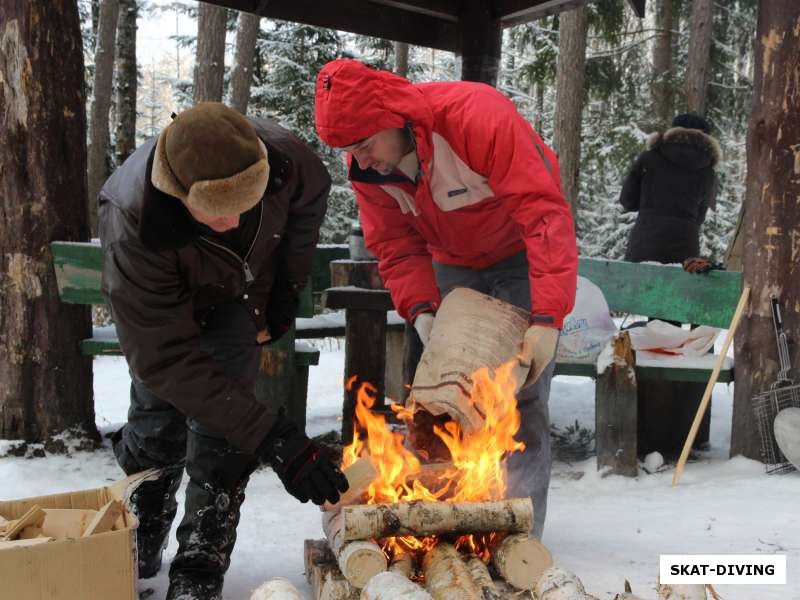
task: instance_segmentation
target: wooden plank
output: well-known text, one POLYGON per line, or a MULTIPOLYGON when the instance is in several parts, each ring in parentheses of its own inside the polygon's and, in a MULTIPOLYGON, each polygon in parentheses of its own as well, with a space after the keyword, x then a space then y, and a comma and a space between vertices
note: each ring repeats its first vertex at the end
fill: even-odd
POLYGON ((346 259, 335 260, 330 263, 330 276, 331 286, 335 288, 340 287, 353 286, 366 289, 385 289, 384 285, 378 270, 378 261, 358 261, 346 259))
POLYGON ((389 292, 385 290, 378 290, 366 289, 350 286, 346 287, 339 287, 326 289, 323 297, 323 303, 325 307, 333 309, 350 309, 381 312, 387 312, 394 309, 393 305, 389 292))
POLYGON ((637 386, 633 367, 634 361, 628 333, 624 331, 614 339, 614 361, 596 381, 596 433, 597 469, 609 468, 611 473, 634 477, 638 470, 637 447, 637 386))
POLYGON ((349 259, 349 246, 346 244, 325 244, 316 246, 314 257, 311 279, 311 286, 313 291, 321 291, 326 289, 332 287, 331 282, 330 263, 335 260, 344 259, 349 259))
POLYGON ((211 0, 212 4, 254 13, 270 18, 301 23, 403 42, 415 45, 453 51, 458 48, 458 25, 453 20, 432 16, 431 11, 408 10, 391 3, 377 4, 360 0, 342 0, 323 2, 316 0, 211 0))
POLYGON ((599 286, 612 310, 663 319, 721 327, 727 327, 731 320, 742 289, 742 277, 740 272, 714 271, 699 275, 685 272, 678 266, 584 258, 579 258, 579 274, 599 286))
POLYGON ((103 258, 101 246, 96 243, 66 242, 51 242, 51 249, 58 290, 62 301, 67 303, 86 304, 103 304, 104 300, 100 290, 103 258))
POLYGON ((496 16, 501 22, 504 28, 543 18, 548 15, 555 14, 586 4, 588 0, 495 0, 495 8, 496 16))
POLYGON ((92 535, 108 532, 112 530, 115 523, 123 513, 123 508, 120 502, 116 500, 111 500, 97 511, 97 513, 92 520, 87 526, 83 532, 82 537, 88 537, 92 535))

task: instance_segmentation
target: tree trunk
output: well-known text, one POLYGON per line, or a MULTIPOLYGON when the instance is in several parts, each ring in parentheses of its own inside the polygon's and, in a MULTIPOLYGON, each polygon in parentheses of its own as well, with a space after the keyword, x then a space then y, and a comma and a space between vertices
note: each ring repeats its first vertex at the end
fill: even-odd
POLYGON ((712 15, 713 7, 713 0, 693 0, 690 18, 690 33, 686 79, 687 107, 689 111, 702 115, 705 111, 706 97, 710 67, 710 54, 713 19, 712 15))
POLYGON ((655 114, 659 128, 664 128, 669 125, 673 112, 672 47, 673 11, 673 0, 658 0, 656 4, 656 36, 653 49, 653 102, 655 114))
POLYGON ((223 89, 225 41, 227 18, 227 9, 199 1, 197 47, 193 86, 193 100, 195 104, 206 101, 221 102, 223 89))
POLYGON ((79 341, 91 335, 90 308, 60 303, 49 245, 52 240, 86 241, 89 233, 86 200, 85 98, 83 88, 83 50, 76 2, 68 0, 13 1, 0 2, 0 82, 4 92, 0 98, 0 214, 0 259, 2 263, 0 285, 0 438, 39 441, 67 428, 80 427, 97 438, 94 421, 91 358, 80 356, 79 341))
POLYGON ((563 193, 573 213, 573 217, 577 216, 579 188, 579 171, 581 138, 581 118, 584 97, 585 61, 588 25, 586 7, 581 7, 561 13, 559 31, 559 49, 557 65, 556 112, 554 118, 554 148, 558 155, 563 193))
POLYGON ((136 0, 120 0, 117 36, 117 54, 116 77, 117 82, 116 97, 116 115, 115 156, 117 166, 121 165, 135 149, 136 145, 137 70, 136 49, 136 39, 138 8, 136 0))
POLYGON ((757 34, 753 103, 747 142, 747 188, 744 201, 747 218, 743 225, 746 241, 743 252, 744 283, 751 286, 755 293, 745 314, 736 337, 736 379, 731 446, 731 455, 742 454, 749 458, 760 459, 760 445, 751 403, 752 395, 767 390, 775 379, 779 367, 771 317, 770 294, 779 297, 787 337, 795 343, 790 352, 794 374, 800 365, 800 354, 796 350, 800 337, 800 214, 796 200, 800 195, 800 151, 796 143, 800 136, 800 17, 796 0, 760 0, 757 34))
POLYGON ((97 234, 97 195, 109 174, 107 158, 109 143, 109 112, 113 82, 114 53, 119 6, 118 0, 101 0, 98 31, 95 49, 95 69, 93 89, 93 99, 90 116, 90 133, 88 149, 88 207, 92 233, 97 234))
POLYGON ((407 77, 408 69, 409 45, 408 43, 400 42, 395 42, 395 73, 402 77, 407 77))
POLYGON ((243 114, 246 114, 250 95, 250 91, 253 75, 253 62, 261 16, 246 12, 240 12, 238 19, 234 65, 231 75, 231 106, 243 114))

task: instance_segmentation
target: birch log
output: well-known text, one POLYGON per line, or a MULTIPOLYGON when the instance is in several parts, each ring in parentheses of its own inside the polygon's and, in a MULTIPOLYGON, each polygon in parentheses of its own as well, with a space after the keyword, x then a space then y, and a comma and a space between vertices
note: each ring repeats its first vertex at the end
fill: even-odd
POLYGON ((372 482, 378 476, 378 472, 368 457, 360 457, 343 471, 349 485, 348 490, 340 496, 339 501, 335 504, 331 504, 326 501, 322 508, 326 511, 333 510, 338 510, 340 507, 352 504, 360 501, 372 482))
POLYGON ((491 552, 493 563, 499 574, 512 585, 519 589, 533 589, 543 573, 553 565, 552 557, 547 548, 535 539, 526 534, 506 536, 491 552))
POLYGON ((662 584, 658 583, 656 589, 659 600, 706 600, 707 598, 705 585, 701 584, 662 584))
POLYGON ((407 578, 411 578, 416 570, 414 558, 409 554, 405 554, 394 559, 390 565, 389 570, 403 575, 407 578))
POLYGON ((358 591, 347 581, 339 570, 335 563, 326 563, 322 564, 317 564, 312 567, 311 583, 313 598, 315 600, 356 600, 360 597, 358 591))
POLYGON ((420 537, 439 533, 462 534, 475 534, 495 532, 521 533, 531 530, 533 519, 533 507, 530 498, 517 498, 496 501, 455 503, 419 501, 403 503, 345 506, 340 513, 341 523, 337 525, 340 530, 341 542, 409 535, 420 537))
POLYGON ((426 588, 434 600, 482 600, 482 594, 457 550, 451 544, 441 543, 423 557, 423 570, 426 588))
POLYGON ((364 536, 353 541, 346 540, 344 534, 345 512, 349 507, 343 507, 341 511, 323 513, 323 529, 328 540, 329 545, 346 580, 356 588, 363 588, 374 575, 387 569, 387 559, 385 554, 377 544, 368 540, 374 536, 364 536))
POLYGON ((493 581, 486 565, 480 558, 473 556, 467 560, 467 568, 473 580, 481 591, 483 600, 503 600, 505 596, 495 585, 493 581))
POLYGON ((287 579, 281 578, 277 578, 264 583, 255 590, 249 600, 304 600, 302 595, 299 592, 287 579))
POLYGON ((535 597, 539 600, 585 600, 586 594, 583 584, 573 573, 558 567, 550 567, 539 579, 535 588, 535 597))
POLYGON ((360 600, 432 600, 432 596, 418 584, 410 580, 400 572, 391 570, 375 575, 368 583, 361 593, 360 600))
POLYGON ((327 540, 312 540, 308 539, 304 541, 304 559, 306 580, 311 584, 312 570, 314 565, 326 563, 335 563, 336 559, 329 547, 327 540))

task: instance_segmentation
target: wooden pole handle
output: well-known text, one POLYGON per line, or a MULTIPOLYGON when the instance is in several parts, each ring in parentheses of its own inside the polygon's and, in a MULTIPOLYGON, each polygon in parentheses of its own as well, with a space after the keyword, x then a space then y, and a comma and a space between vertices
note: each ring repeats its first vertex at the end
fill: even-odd
POLYGON ((699 427, 709 403, 714 386, 717 380, 729 348, 749 297, 751 287, 745 286, 742 291, 738 304, 730 325, 720 353, 705 390, 676 467, 671 486, 676 486, 681 476, 692 445, 696 437, 699 427))

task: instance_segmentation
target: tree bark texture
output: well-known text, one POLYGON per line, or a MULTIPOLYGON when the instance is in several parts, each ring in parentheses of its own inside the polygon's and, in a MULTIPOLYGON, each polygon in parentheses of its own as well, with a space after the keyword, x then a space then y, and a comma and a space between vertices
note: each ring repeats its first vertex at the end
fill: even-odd
POLYGON ((797 200, 800 196, 800 106, 800 8, 795 0, 761 0, 759 9, 753 102, 747 142, 747 187, 744 201, 743 244, 743 283, 752 287, 753 295, 735 338, 736 379, 731 446, 731 455, 742 454, 749 458, 760 459, 760 445, 751 403, 752 396, 768 389, 775 380, 779 366, 771 316, 770 295, 776 295, 780 300, 786 334, 792 344, 789 352, 793 368, 790 375, 797 381, 800 361, 797 345, 800 340, 800 216, 797 200))
POLYGON ((690 33, 686 79, 687 108, 691 112, 704 115, 710 67, 710 53, 712 37, 713 13, 713 0, 693 0, 690 18, 690 33))
POLYGON ((533 506, 529 497, 492 501, 461 502, 457 503, 420 501, 385 504, 355 505, 343 507, 340 512, 341 524, 336 524, 336 529, 341 531, 341 542, 409 535, 420 537, 444 532, 454 534, 474 534, 496 532, 520 533, 529 531, 533 522, 533 506))
POLYGON ((135 149, 136 145, 137 70, 136 47, 136 39, 138 8, 136 0, 119 0, 119 11, 117 31, 116 98, 116 114, 115 157, 117 166, 122 164, 135 149))
POLYGON ((673 0, 656 0, 656 21, 655 25, 657 32, 654 42, 653 53, 653 106, 659 129, 667 128, 671 120, 673 111, 673 83, 672 34, 674 17, 673 12, 673 0))
POLYGON ((91 358, 80 356, 79 341, 91 335, 90 308, 60 303, 49 245, 52 240, 86 241, 88 237, 85 131, 86 126, 82 43, 76 2, 67 0, 6 0, 0 4, 0 209, 0 391, 0 438, 40 441, 69 427, 79 427, 96 437, 94 420, 91 358))
POLYGON ((395 42, 395 73, 402 77, 406 77, 408 73, 409 44, 404 42, 395 42))
POLYGON ((424 556, 422 563, 426 589, 436 600, 482 600, 484 595, 474 580, 459 552, 451 544, 439 543, 424 556))
POLYGON ((554 121, 554 148, 558 155, 563 193, 572 210, 573 216, 577 216, 579 188, 579 171, 581 144, 581 118, 584 100, 585 62, 588 25, 586 7, 581 7, 561 13, 559 29, 559 51, 557 64, 556 111, 554 121))
POLYGON ((379 546, 371 540, 365 538, 361 540, 344 540, 345 524, 344 514, 340 511, 336 512, 330 511, 322 513, 322 525, 329 545, 335 557, 341 572, 350 584, 358 588, 363 588, 369 580, 378 573, 386 570, 388 566, 387 558, 379 546))
POLYGON ((206 101, 220 102, 222 98, 223 88, 225 40, 227 17, 227 9, 199 1, 197 47, 193 86, 193 100, 195 104, 206 101))
POLYGON ((95 69, 93 89, 93 99, 90 113, 88 155, 88 207, 92 232, 97 233, 97 196, 109 173, 107 155, 109 144, 109 113, 113 83, 113 69, 119 4, 119 0, 101 0, 95 51, 95 69))
POLYGON ((237 29, 235 57, 230 83, 231 89, 231 106, 243 114, 247 112, 253 75, 253 63, 261 16, 243 11, 239 13, 237 29))

